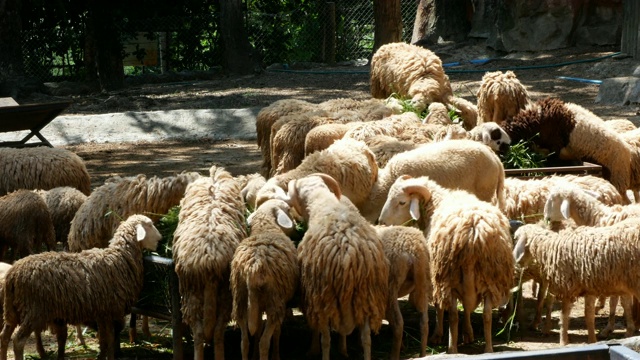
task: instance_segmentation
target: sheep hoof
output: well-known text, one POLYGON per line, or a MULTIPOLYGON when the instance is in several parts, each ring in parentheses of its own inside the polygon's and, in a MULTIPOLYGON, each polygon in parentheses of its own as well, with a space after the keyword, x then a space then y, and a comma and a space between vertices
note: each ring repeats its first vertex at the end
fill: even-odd
POLYGON ((433 344, 441 344, 442 342, 442 335, 440 334, 434 334, 429 338, 429 342, 433 344))

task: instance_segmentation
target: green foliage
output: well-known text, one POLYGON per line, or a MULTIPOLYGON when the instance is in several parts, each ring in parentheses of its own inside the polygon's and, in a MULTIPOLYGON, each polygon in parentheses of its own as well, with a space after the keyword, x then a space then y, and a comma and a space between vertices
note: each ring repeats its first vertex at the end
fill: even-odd
POLYGON ((173 236, 178 223, 179 218, 180 206, 174 206, 164 215, 156 222, 156 227, 162 236, 162 239, 158 245, 157 251, 157 255, 168 258, 172 258, 172 250, 173 236))
POLYGON ((537 152, 532 149, 533 144, 532 139, 524 140, 524 139, 515 144, 512 144, 507 152, 500 156, 505 169, 523 169, 544 167, 547 159, 548 155, 544 155, 537 152))

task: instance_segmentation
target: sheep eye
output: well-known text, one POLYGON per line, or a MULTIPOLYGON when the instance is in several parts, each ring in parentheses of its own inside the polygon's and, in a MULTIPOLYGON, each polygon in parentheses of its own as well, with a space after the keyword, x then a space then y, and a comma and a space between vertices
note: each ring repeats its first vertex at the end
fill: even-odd
POLYGON ((406 201, 399 201, 399 205, 402 206, 404 206, 406 203, 406 201))

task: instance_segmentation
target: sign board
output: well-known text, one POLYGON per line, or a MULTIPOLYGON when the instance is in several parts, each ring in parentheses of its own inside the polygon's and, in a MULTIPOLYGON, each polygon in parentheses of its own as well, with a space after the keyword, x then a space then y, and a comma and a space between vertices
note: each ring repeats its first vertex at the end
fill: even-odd
POLYGON ((153 33, 142 32, 138 33, 136 37, 128 40, 124 45, 124 50, 126 54, 122 64, 125 66, 159 66, 159 54, 158 37, 153 33), (150 40, 150 35, 153 35, 150 40))

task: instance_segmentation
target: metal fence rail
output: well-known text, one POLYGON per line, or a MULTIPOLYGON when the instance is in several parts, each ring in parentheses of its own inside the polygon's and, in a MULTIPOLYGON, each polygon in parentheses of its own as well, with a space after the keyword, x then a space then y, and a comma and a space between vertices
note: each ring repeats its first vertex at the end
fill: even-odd
MULTIPOLYGON (((275 63, 310 62, 326 63, 333 54, 327 54, 328 36, 335 38, 335 61, 345 61, 370 58, 373 45, 374 31, 373 0, 337 0, 331 3, 319 2, 310 9, 295 9, 287 12, 267 13, 256 8, 249 7, 245 14, 250 41, 258 53, 265 67, 275 63), (334 33, 328 33, 327 25, 331 20, 335 21, 334 33), (328 13, 329 4, 333 4, 334 12, 328 13)), ((144 64, 143 58, 152 52, 138 45, 124 46, 130 61, 140 59, 140 64, 125 66, 126 75, 137 75, 143 72, 182 71, 206 71, 222 67, 222 52, 219 36, 217 14, 202 14, 198 16, 185 17, 173 16, 136 21, 123 21, 120 26, 123 33, 123 44, 135 38, 143 38, 156 43, 158 60, 154 65, 144 64)), ((36 29, 22 32, 24 73, 43 81, 82 80, 85 76, 84 60, 85 55, 84 26, 74 28, 36 29)), ((403 23, 403 41, 410 41, 417 5, 416 0, 401 0, 401 7, 403 23)))

